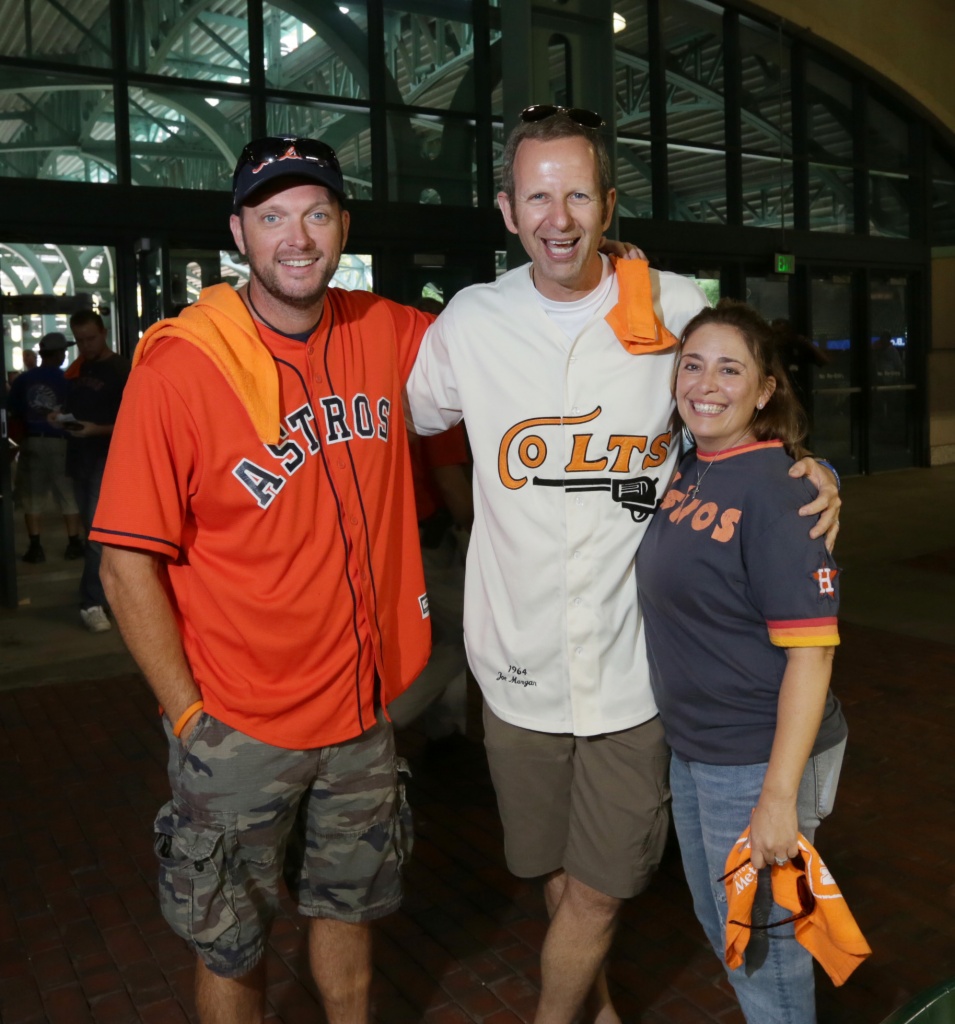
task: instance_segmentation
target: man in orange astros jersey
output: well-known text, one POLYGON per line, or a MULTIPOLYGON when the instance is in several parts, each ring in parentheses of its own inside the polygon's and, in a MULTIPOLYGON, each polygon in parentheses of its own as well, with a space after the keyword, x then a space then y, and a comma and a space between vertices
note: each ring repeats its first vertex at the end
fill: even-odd
POLYGON ((401 395, 429 316, 366 293, 328 289, 349 231, 342 174, 333 150, 314 140, 265 138, 247 145, 235 169, 232 229, 237 247, 250 261, 250 283, 238 292, 216 284, 176 318, 156 324, 141 341, 118 422, 92 536, 104 545, 103 582, 125 639, 164 710, 172 799, 161 809, 154 826, 163 913, 197 953, 196 1002, 202 1024, 256 1022, 264 1019, 265 945, 282 875, 309 927, 310 963, 331 1024, 367 1022, 371 966, 370 921, 394 910, 400 900, 399 868, 410 841, 407 812, 397 780, 392 728, 380 710, 421 672, 429 652, 429 625, 401 395))

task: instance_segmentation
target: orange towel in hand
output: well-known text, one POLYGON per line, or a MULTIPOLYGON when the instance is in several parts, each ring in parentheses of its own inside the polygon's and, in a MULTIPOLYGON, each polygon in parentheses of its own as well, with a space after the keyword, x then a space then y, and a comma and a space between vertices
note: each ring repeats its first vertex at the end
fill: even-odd
MULTIPOLYGON (((797 917, 794 924, 796 939, 814 956, 837 986, 843 984, 854 970, 871 952, 834 879, 814 847, 800 833, 798 840, 800 855, 782 865, 773 865, 771 878, 774 901, 797 917)), ((758 874, 749 861, 750 851, 749 827, 732 847, 725 865, 725 883, 728 901, 725 957, 729 969, 736 969, 743 961, 743 955, 751 933, 750 924, 758 874)))

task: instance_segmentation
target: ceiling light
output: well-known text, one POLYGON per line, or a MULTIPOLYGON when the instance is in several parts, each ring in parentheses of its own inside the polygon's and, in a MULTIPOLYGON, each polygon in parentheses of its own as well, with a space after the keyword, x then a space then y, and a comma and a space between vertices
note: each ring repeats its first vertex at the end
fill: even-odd
POLYGON ((627 25, 626 19, 621 14, 614 12, 613 17, 613 30, 615 34, 620 32, 626 29, 627 25))

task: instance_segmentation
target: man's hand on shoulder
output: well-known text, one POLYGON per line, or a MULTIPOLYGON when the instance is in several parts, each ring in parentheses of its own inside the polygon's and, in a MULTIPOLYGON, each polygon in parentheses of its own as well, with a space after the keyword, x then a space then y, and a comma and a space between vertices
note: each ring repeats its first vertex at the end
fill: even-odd
POLYGON ((819 515, 819 520, 810 531, 810 537, 814 539, 824 535, 827 550, 832 551, 839 531, 839 513, 842 503, 835 475, 825 466, 809 456, 794 463, 788 474, 794 478, 806 477, 818 491, 817 497, 798 511, 801 516, 819 515))

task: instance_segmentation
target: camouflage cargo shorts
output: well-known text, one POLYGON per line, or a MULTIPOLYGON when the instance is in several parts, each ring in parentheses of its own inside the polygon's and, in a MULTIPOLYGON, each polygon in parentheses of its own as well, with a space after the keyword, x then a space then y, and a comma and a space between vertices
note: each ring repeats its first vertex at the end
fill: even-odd
POLYGON ((302 751, 270 747, 203 713, 184 746, 164 721, 170 747, 168 772, 173 796, 156 817, 154 843, 160 863, 159 890, 162 912, 175 933, 188 941, 210 970, 221 977, 240 977, 252 969, 262 957, 271 921, 278 907, 280 875, 302 915, 358 923, 384 916, 398 907, 401 899, 400 867, 412 848, 411 818, 399 777, 391 724, 385 722, 342 744, 302 751))

